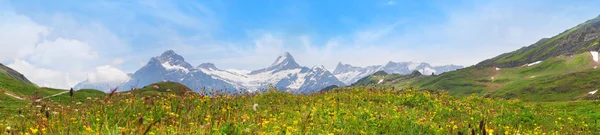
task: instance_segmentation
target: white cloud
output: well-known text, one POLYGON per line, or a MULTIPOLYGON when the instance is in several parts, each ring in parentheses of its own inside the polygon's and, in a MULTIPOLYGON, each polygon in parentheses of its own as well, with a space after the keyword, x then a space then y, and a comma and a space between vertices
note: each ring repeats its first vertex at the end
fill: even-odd
POLYGON ((129 80, 129 76, 124 72, 116 68, 109 65, 104 65, 106 66, 102 66, 95 68, 97 69, 93 72, 88 74, 87 80, 91 83, 98 84, 108 84, 112 86, 116 86, 118 84, 129 80))
POLYGON ((128 46, 121 42, 120 39, 97 23, 88 23, 82 24, 72 20, 68 17, 58 15, 52 17, 50 23, 43 25, 32 20, 28 16, 17 14, 10 8, 0 8, 0 39, 0 62, 9 63, 6 65, 21 73, 30 80, 40 86, 67 89, 86 79, 91 79, 101 82, 110 82, 112 78, 118 81, 123 79, 123 72, 113 67, 101 66, 92 71, 98 65, 112 64, 116 66, 122 64, 125 60, 118 58, 111 58, 110 52, 122 53, 122 51, 127 51, 128 46), (102 57, 97 50, 105 51, 108 57, 102 57), (88 72, 91 77, 87 78, 88 72), (107 77, 114 75, 114 77, 107 77))
POLYGON ((19 50, 22 50, 23 48, 32 47, 48 32, 48 28, 40 25, 34 22, 28 17, 16 14, 13 12, 4 10, 0 10, 0 28, 0 49, 0 62, 3 62, 17 58, 19 55, 19 50))
POLYGON ((42 87, 47 87, 67 89, 75 85, 81 80, 85 78, 84 76, 81 76, 81 73, 69 72, 63 72, 55 70, 44 68, 37 67, 23 60, 15 59, 13 63, 6 65, 9 67, 14 69, 19 72, 25 76, 31 81, 42 87))
POLYGON ((252 47, 246 48, 231 48, 228 53, 228 57, 224 57, 207 60, 216 63, 218 67, 223 69, 234 68, 249 70, 254 70, 268 66, 280 55, 284 52, 290 52, 298 63, 303 66, 311 67, 313 66, 324 65, 327 69, 332 70, 336 66, 337 62, 341 61, 345 63, 349 63, 361 66, 386 64, 389 60, 395 60, 399 61, 406 60, 416 60, 411 58, 412 53, 400 50, 396 48, 368 45, 368 43, 375 43, 375 39, 379 38, 380 33, 385 33, 385 31, 389 31, 389 27, 384 28, 371 31, 372 34, 356 34, 369 36, 357 41, 356 37, 351 39, 333 38, 321 45, 315 44, 309 36, 287 37, 267 32, 263 33, 256 37, 253 41, 252 47))
POLYGON ((30 62, 43 66, 48 67, 52 67, 56 69, 60 69, 71 70, 80 69, 85 66, 85 64, 98 58, 98 53, 92 50, 90 46, 86 43, 76 40, 70 39, 58 38, 58 39, 50 41, 47 40, 38 44, 33 48, 29 49, 25 48, 27 59, 30 62))

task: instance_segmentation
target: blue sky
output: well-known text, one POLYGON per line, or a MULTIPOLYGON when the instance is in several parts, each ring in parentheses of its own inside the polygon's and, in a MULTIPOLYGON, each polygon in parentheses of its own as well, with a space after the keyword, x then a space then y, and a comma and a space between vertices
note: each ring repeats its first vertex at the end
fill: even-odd
POLYGON ((486 59, 533 43, 543 37, 550 37, 600 14, 600 1, 592 0, 488 0, 458 0, 454 1, 440 0, 424 1, 418 0, 346 0, 342 1, 274 0, 253 0, 235 1, 217 0, 195 1, 119 1, 96 1, 54 0, 10 1, 0 0, 0 62, 16 69, 38 84, 51 87, 67 88, 83 80, 93 78, 99 80, 118 80, 125 73, 131 73, 145 64, 150 58, 171 49, 182 55, 193 65, 210 62, 223 69, 239 69, 252 70, 268 66, 276 57, 284 52, 290 52, 302 66, 323 65, 331 71, 338 62, 361 66, 384 64, 390 61, 413 61, 426 62, 436 65, 455 64, 469 66, 486 59))

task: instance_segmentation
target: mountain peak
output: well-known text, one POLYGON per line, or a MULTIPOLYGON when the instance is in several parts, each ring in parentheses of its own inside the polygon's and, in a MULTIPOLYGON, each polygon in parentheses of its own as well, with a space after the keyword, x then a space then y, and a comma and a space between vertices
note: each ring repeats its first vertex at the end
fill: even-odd
POLYGON ((175 61, 173 62, 180 61, 184 61, 184 58, 176 53, 172 50, 167 50, 158 57, 161 61, 165 62, 166 61, 175 61))
POLYGON ((311 69, 321 69, 325 70, 326 68, 322 65, 318 66, 316 65, 311 69))
POLYGON ((288 52, 286 52, 281 56, 292 57, 290 53, 288 52))
POLYGON ((290 53, 286 52, 284 54, 278 57, 272 65, 267 68, 256 70, 251 72, 250 74, 253 74, 260 73, 268 71, 269 72, 274 72, 291 69, 303 68, 298 64, 297 64, 293 57, 290 53))
POLYGON ((295 61, 293 57, 289 52, 285 52, 284 54, 279 56, 276 61, 272 64, 272 66, 280 64, 286 62, 294 62, 295 64, 295 61))
POLYGON ((216 66, 212 63, 203 63, 201 64, 196 68, 200 68, 214 70, 218 70, 218 68, 216 68, 216 66))
POLYGON ((302 67, 298 64, 297 64, 293 57, 289 52, 285 52, 283 55, 279 56, 276 60, 271 66, 272 67, 277 67, 281 69, 286 69, 297 68, 302 67))
POLYGON ((194 68, 188 63, 184 61, 186 60, 180 55, 179 55, 172 50, 167 50, 159 56, 152 59, 156 59, 157 61, 158 62, 163 65, 167 64, 170 65, 178 65, 188 69, 194 68))
POLYGON ((177 54, 173 51, 175 50, 166 50, 165 53, 164 51, 162 55, 168 55, 177 54))
POLYGON ((336 74, 344 72, 348 72, 352 66, 348 64, 343 64, 342 62, 338 62, 337 66, 336 67, 333 72, 333 74, 336 74))

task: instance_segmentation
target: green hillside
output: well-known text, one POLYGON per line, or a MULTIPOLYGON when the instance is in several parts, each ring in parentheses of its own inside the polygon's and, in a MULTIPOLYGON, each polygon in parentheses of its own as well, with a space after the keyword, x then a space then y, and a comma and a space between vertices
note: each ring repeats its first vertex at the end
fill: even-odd
POLYGON ((388 86, 398 88, 407 88, 411 87, 432 90, 447 90, 450 94, 461 96, 474 94, 487 97, 499 97, 509 99, 515 98, 530 101, 562 101, 569 100, 590 99, 589 92, 600 88, 600 68, 593 68, 599 66, 600 63, 594 61, 590 52, 567 56, 560 56, 547 59, 537 64, 529 66, 526 65, 517 67, 509 68, 481 67, 474 66, 435 76, 406 77, 407 75, 397 75, 393 74, 384 76, 370 76, 360 81, 372 84, 380 80, 384 80, 377 86, 388 86), (388 79, 390 78, 402 78, 400 79, 388 79))
POLYGON ((488 67, 492 66, 505 68, 506 67, 513 67, 520 66, 524 64, 542 60, 553 57, 564 55, 578 54, 581 53, 594 50, 600 50, 600 46, 597 45, 600 41, 600 15, 598 17, 582 23, 551 38, 545 38, 531 45, 512 52, 503 54, 493 58, 483 61, 476 65, 480 67, 488 67))
POLYGON ((418 80, 426 77, 428 76, 423 76, 420 72, 416 71, 412 72, 412 73, 407 75, 397 74, 389 74, 383 71, 378 71, 372 75, 368 76, 357 81, 356 83, 352 84, 352 86, 371 86, 373 87, 391 85, 389 84, 394 84, 394 86, 400 86, 399 89, 410 88, 413 82, 414 84, 414 80, 418 80))
POLYGON ((413 87, 431 90, 447 90, 450 94, 462 96, 474 94, 487 97, 499 97, 509 99, 515 98, 530 101, 558 101, 588 99, 592 99, 596 95, 589 95, 588 92, 600 89, 600 67, 598 70, 599 63, 594 61, 590 51, 596 51, 600 50, 598 43, 600 40, 600 16, 599 16, 551 38, 541 40, 530 46, 486 60, 474 66, 435 76, 405 77, 406 75, 369 76, 358 82, 358 84, 369 84, 373 86, 391 86, 395 88, 408 88, 413 87), (382 83, 375 83, 382 79, 382 83), (400 79, 387 79, 389 78, 402 78, 400 79))
POLYGON ((165 93, 173 93, 177 95, 182 95, 188 92, 193 92, 191 89, 184 85, 176 82, 172 82, 169 81, 165 82, 161 82, 155 83, 145 86, 142 88, 137 89, 130 91, 132 93, 144 95, 159 95, 165 93), (154 86, 158 86, 158 89, 155 89, 154 86))
POLYGON ((98 90, 88 89, 83 89, 75 91, 74 90, 73 97, 71 97, 69 93, 67 93, 59 95, 45 99, 47 101, 57 102, 61 103, 76 102, 82 102, 86 100, 106 97, 107 94, 103 92, 98 90))
POLYGON ((20 73, 10 68, 0 64, 0 94, 5 95, 4 93, 8 93, 17 96, 27 99, 32 99, 32 98, 49 96, 55 94, 65 91, 65 90, 54 89, 50 88, 39 87, 31 82, 20 73))
POLYGON ((16 71, 0 63, 0 76, 3 76, 7 78, 10 78, 23 83, 26 84, 31 85, 35 85, 26 78, 23 75, 16 71))
POLYGON ((1 64, 0 65, 0 91, 6 92, 10 92, 16 95, 33 95, 38 88, 35 84, 32 83, 21 74, 14 70, 1 64))

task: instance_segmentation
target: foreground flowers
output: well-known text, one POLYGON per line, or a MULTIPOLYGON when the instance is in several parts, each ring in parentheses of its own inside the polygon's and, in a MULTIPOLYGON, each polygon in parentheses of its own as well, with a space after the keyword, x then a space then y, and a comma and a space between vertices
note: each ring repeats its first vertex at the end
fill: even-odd
POLYGON ((1 133, 22 133, 67 134, 71 133, 116 134, 393 134, 404 133, 427 134, 522 134, 563 133, 587 134, 599 132, 599 127, 595 120, 595 112, 599 112, 595 101, 568 103, 526 103, 515 100, 498 100, 472 96, 456 98, 444 93, 434 93, 412 90, 392 91, 388 89, 370 90, 363 88, 352 88, 350 89, 339 89, 331 92, 308 95, 294 95, 287 93, 272 91, 260 94, 251 94, 232 96, 206 96, 190 93, 179 95, 167 92, 154 96, 138 95, 130 93, 116 93, 110 97, 92 97, 64 103, 52 102, 35 103, 21 108, 21 114, 8 117, 0 124, 1 133), (576 110, 581 109, 596 109, 589 113, 576 110))

